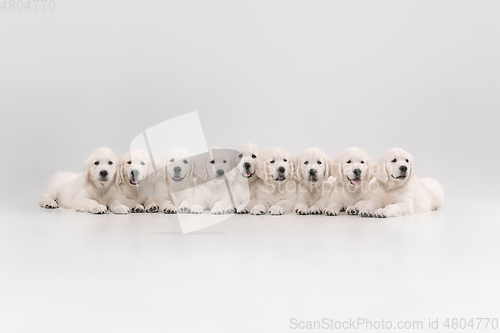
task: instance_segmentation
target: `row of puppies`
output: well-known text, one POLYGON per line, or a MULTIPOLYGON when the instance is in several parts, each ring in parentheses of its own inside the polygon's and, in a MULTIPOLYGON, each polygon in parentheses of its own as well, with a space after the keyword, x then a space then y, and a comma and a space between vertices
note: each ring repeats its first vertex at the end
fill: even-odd
POLYGON ((92 213, 103 213, 109 210, 117 214, 125 214, 129 212, 200 213, 209 208, 213 214, 242 213, 279 215, 292 211, 302 215, 324 213, 333 217, 345 210, 347 214, 368 217, 394 217, 438 209, 444 202, 443 189, 437 180, 430 178, 419 179, 413 176, 413 157, 402 149, 392 149, 386 152, 374 167, 368 155, 359 148, 347 148, 334 160, 319 148, 308 148, 296 158, 282 148, 271 148, 263 152, 255 145, 248 143, 239 147, 235 154, 222 149, 211 149, 210 153, 193 158, 189 152, 183 149, 174 149, 168 152, 156 166, 152 164, 148 153, 140 150, 134 150, 124 155, 118 160, 110 149, 103 147, 98 149, 86 160, 84 174, 59 173, 52 179, 48 190, 40 202, 40 206, 47 208, 65 207, 92 213), (374 185, 375 191, 366 190, 374 185))

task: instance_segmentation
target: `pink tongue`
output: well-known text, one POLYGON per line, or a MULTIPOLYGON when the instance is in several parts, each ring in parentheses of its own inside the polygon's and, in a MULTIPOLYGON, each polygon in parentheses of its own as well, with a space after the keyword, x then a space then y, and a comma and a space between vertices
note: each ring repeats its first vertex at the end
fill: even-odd
POLYGON ((244 173, 245 178, 246 177, 248 177, 252 174, 248 172, 244 173))
POLYGON ((353 184, 357 186, 361 184, 361 180, 358 178, 353 179, 351 180, 353 184))
POLYGON ((136 184, 137 183, 135 179, 131 179, 130 181, 132 184, 136 184))

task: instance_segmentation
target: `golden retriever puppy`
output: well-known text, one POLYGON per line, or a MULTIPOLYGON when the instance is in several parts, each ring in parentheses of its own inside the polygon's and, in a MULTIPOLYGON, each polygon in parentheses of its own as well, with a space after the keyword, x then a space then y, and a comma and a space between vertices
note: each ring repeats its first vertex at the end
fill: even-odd
POLYGON ((189 151, 179 148, 175 148, 167 152, 160 161, 157 166, 158 172, 158 177, 155 186, 155 200, 159 205, 161 211, 167 214, 174 214, 178 212, 185 213, 190 213, 194 197, 194 176, 193 159, 189 151))
POLYGON ((360 215, 364 217, 376 217, 380 218, 402 216, 409 215, 415 213, 425 212, 439 209, 444 203, 444 192, 440 183, 435 178, 418 178, 413 175, 413 156, 402 149, 398 148, 394 148, 387 151, 384 155, 377 163, 375 173, 377 190, 372 192, 370 198, 365 205, 364 209, 360 210, 360 215))
POLYGON ((300 215, 317 214, 321 214, 326 207, 333 187, 333 182, 327 182, 330 175, 330 169, 331 159, 322 149, 313 147, 305 150, 295 159, 295 167, 297 175, 298 186, 297 191, 297 199, 294 206, 293 211, 300 215))
POLYGON ((255 188, 256 194, 255 201, 255 205, 251 210, 251 215, 261 215, 267 213, 274 215, 281 215, 291 211, 297 197, 296 190, 296 181, 294 175, 294 169, 293 156, 287 151, 281 148, 276 147, 266 150, 258 159, 256 173, 260 179, 256 179, 255 188))
POLYGON ((60 207, 72 209, 83 212, 87 212, 95 214, 101 214, 106 213, 108 209, 115 214, 126 214, 130 211, 127 206, 123 205, 119 187, 115 182, 116 170, 118 159, 110 149, 105 147, 102 147, 95 150, 84 162, 84 173, 80 174, 65 172, 54 175, 49 184, 49 188, 40 201, 40 206, 45 208, 52 209, 60 207))
POLYGON ((333 162, 331 167, 332 175, 336 178, 333 189, 331 193, 328 205, 325 210, 325 214, 331 216, 337 216, 339 212, 345 210, 348 215, 357 215, 359 211, 363 206, 369 196, 369 183, 372 178, 372 163, 370 158, 362 149, 353 147, 344 150, 333 162))
MULTIPOLYGON (((197 214, 201 213, 208 208, 212 214, 234 213, 234 207, 230 193, 230 189, 228 175, 230 168, 231 162, 234 158, 229 150, 225 150, 218 147, 212 147, 209 152, 198 157, 194 164, 195 183, 194 196, 194 204, 191 208, 191 212, 197 214)), ((235 177, 235 170, 231 176, 235 177)))
POLYGON ((254 144, 250 143, 245 143, 237 148, 239 161, 236 168, 238 177, 233 177, 230 183, 231 189, 236 209, 236 213, 241 214, 247 214, 255 205, 256 192, 255 187, 255 182, 258 177, 255 172, 256 171, 257 161, 262 152, 260 148, 254 144))
POLYGON ((139 149, 133 149, 120 157, 117 178, 117 183, 120 187, 122 195, 124 199, 123 203, 134 213, 141 213, 145 211, 149 213, 156 213, 159 207, 154 200, 152 193, 154 187, 151 179, 155 171, 155 167, 151 161, 150 156, 147 152, 139 149))

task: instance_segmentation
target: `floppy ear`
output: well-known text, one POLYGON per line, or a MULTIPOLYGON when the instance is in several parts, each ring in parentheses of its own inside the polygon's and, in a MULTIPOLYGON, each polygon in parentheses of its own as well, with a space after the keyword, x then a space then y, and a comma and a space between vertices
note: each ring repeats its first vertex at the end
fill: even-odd
POLYGON ((255 172, 258 177, 264 180, 267 179, 266 164, 265 159, 267 158, 264 156, 260 156, 262 157, 258 157, 255 172))
POLYGON ((324 158, 324 179, 326 180, 330 177, 331 173, 331 169, 330 171, 331 166, 330 157, 325 155, 324 158))
POLYGON ((86 159, 85 161, 84 159, 84 185, 87 185, 89 183, 90 179, 90 159, 86 159))
POLYGON ((413 177, 414 169, 413 170, 414 164, 414 158, 410 153, 409 161, 410 159, 410 172, 408 178, 409 179, 411 179, 413 177))
POLYGON ((201 154, 198 158, 194 159, 193 163, 192 172, 198 177, 199 177, 204 180, 207 180, 208 176, 208 171, 206 165, 207 161, 207 157, 208 159, 210 153, 203 153, 205 154, 201 154))
POLYGON ((341 163, 341 155, 339 155, 331 162, 331 166, 330 169, 331 175, 337 179, 337 181, 343 181, 343 167, 341 163))
POLYGON ((229 150, 230 157, 229 171, 230 171, 234 168, 236 168, 241 161, 240 157, 239 159, 240 152, 236 150, 229 150))
POLYGON ((124 183, 124 173, 125 175, 124 166, 124 157, 121 157, 119 161, 118 166, 116 172, 116 184, 120 185, 123 181, 124 183))
POLYGON ((373 169, 373 164, 370 158, 368 158, 367 163, 367 181, 370 181, 373 177, 373 172, 372 167, 373 169))
POLYGON ((302 163, 302 159, 300 155, 295 160, 294 166, 296 171, 296 175, 297 179, 299 182, 302 181, 302 176, 301 169, 300 167, 302 163))
POLYGON ((387 182, 389 177, 387 170, 385 160, 386 162, 386 157, 385 155, 380 159, 379 159, 375 166, 374 175, 377 178, 383 182, 387 182))

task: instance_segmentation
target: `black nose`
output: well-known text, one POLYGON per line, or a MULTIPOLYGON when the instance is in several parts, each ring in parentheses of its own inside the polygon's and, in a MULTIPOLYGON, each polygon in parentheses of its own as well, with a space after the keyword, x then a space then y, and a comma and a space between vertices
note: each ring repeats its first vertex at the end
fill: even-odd
POLYGON ((407 170, 407 166, 401 165, 399 169, 400 169, 401 172, 406 172, 407 170))
POLYGON ((108 171, 104 170, 102 170, 101 169, 100 174, 102 177, 106 177, 108 175, 108 171))
POLYGON ((244 169, 249 169, 251 167, 250 163, 246 162, 242 165, 246 168, 244 169))
POLYGON ((280 173, 284 173, 285 172, 285 168, 283 167, 278 167, 277 171, 280 173))
POLYGON ((179 166, 175 166, 177 167, 174 167, 174 172, 176 173, 180 173, 181 172, 181 168, 179 166))
POLYGON ((133 170, 132 169, 131 174, 133 178, 137 178, 139 174, 139 171, 137 170, 133 170))
POLYGON ((217 171, 217 176, 220 177, 224 175, 224 171, 220 169, 218 170, 217 171))
POLYGON ((317 174, 317 170, 313 169, 310 169, 309 172, 310 175, 316 175, 317 174))
POLYGON ((360 176, 362 172, 362 170, 358 168, 359 169, 354 169, 353 172, 356 176, 360 176))

